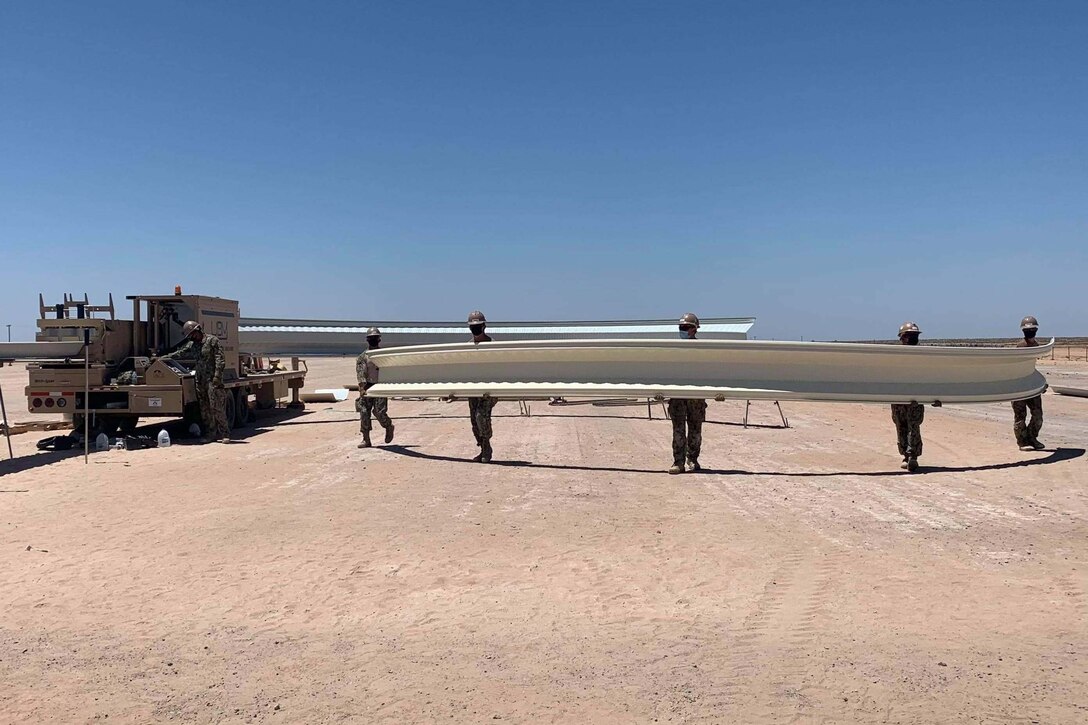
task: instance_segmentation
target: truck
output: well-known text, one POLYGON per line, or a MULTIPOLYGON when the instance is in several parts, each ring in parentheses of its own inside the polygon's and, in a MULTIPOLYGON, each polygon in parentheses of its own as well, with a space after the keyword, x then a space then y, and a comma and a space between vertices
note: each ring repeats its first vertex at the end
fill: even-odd
POLYGON ((219 338, 226 360, 224 375, 226 421, 231 428, 251 422, 254 409, 271 409, 290 395, 289 407, 303 407, 298 395, 305 382, 306 364, 297 357, 292 358, 288 369, 277 361, 239 351, 239 302, 212 296, 182 294, 180 286, 172 294, 127 296, 132 305, 132 320, 116 318, 112 293, 108 305, 91 305, 86 294, 81 301, 66 293, 63 302, 47 306, 40 294, 36 341, 46 359, 28 364, 29 381, 25 390, 30 414, 70 414, 76 430, 93 430, 111 435, 131 432, 142 418, 181 418, 198 424, 201 420, 196 391, 195 373, 180 361, 162 357, 183 344, 182 327, 187 320, 196 320, 206 332, 219 338))

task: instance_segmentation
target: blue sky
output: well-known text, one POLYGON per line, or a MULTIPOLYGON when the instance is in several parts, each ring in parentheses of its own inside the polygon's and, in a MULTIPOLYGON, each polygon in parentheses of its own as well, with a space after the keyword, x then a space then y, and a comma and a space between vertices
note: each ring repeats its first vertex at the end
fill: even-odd
POLYGON ((1037 314, 1046 334, 1088 334, 1085 285, 1088 241, 1088 2, 705 2, 45 3, 0 5, 0 325, 12 322, 15 339, 32 336, 38 293, 88 292, 95 298, 173 289, 238 298, 246 315, 368 319, 459 319, 479 307, 492 319, 544 319, 756 315, 758 338, 889 338, 904 319, 916 319, 929 336, 1014 335, 1021 315, 1037 314))

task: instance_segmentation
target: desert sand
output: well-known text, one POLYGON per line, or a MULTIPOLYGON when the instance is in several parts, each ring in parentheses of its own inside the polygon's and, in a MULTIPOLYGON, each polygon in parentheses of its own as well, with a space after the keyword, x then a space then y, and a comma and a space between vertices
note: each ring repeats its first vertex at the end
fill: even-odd
MULTIPOLYGON (((397 435, 393 445, 358 450, 358 421, 351 401, 263 415, 229 444, 91 454, 35 454, 36 432, 13 437, 17 460, 0 463, 0 721, 7 722, 625 722, 1088 722, 1088 400, 1046 394, 1045 452, 1021 453, 1013 442, 1008 405, 927 409, 921 473, 901 472, 886 406, 783 404, 792 427, 783 429, 772 404, 752 404, 752 427, 742 428, 743 403, 711 403, 700 473, 668 477, 670 424, 655 410, 534 405, 528 418, 511 402, 496 407, 493 466, 466 462, 476 452, 463 403, 393 401, 397 435)), ((308 389, 352 382, 352 360, 312 360, 308 389)), ((0 371, 14 420, 26 420, 22 369, 0 371)), ((1088 387, 1088 365, 1042 362, 1053 383, 1088 387)))

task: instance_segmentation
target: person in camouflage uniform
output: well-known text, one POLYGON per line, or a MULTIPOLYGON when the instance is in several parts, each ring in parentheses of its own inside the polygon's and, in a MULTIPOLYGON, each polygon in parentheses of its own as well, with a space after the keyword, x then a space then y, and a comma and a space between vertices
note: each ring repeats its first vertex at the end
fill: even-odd
MULTIPOLYGON (((1014 434, 1018 445, 1021 451, 1042 450, 1046 447, 1037 439, 1043 423, 1043 415, 1041 394, 1027 400, 1013 401, 1012 406, 1014 414, 1014 434), (1026 419, 1030 410, 1030 422, 1026 419)), ((1032 316, 1026 316, 1021 322, 1021 330, 1024 338, 1018 343, 1017 347, 1036 347, 1040 344, 1036 338, 1038 328, 1038 320, 1032 316)))
MULTIPOLYGON (((707 402, 703 400, 670 399, 668 403, 668 411, 672 424, 673 438, 672 442, 673 464, 669 471, 670 475, 684 473, 686 461, 688 471, 696 472, 701 470, 699 460, 702 438, 702 425, 706 418, 707 402)), ((685 313, 679 320, 680 339, 695 339, 700 320, 692 313, 685 313)))
MULTIPOLYGON (((488 397, 469 398, 469 412, 473 435, 481 451, 472 460, 476 462, 490 463, 493 451, 491 445, 492 431, 492 411, 497 402, 494 398, 488 397)), ((491 342, 492 338, 486 334, 486 319, 483 313, 477 310, 472 312, 468 318, 468 324, 473 343, 478 344, 485 342, 491 342)))
POLYGON ((203 425, 203 442, 229 441, 230 429, 226 416, 226 400, 227 392, 223 384, 223 375, 225 367, 225 356, 218 338, 213 335, 205 334, 201 326, 195 321, 187 321, 182 328, 187 339, 185 344, 177 350, 161 357, 187 363, 196 373, 196 392, 203 425))
MULTIPOLYGON (((924 405, 913 401, 905 404, 891 404, 892 419, 896 427, 898 451, 903 460, 901 468, 914 472, 918 467, 918 458, 922 454, 923 444, 920 427, 924 419, 924 405)), ((917 345, 920 337, 920 329, 914 322, 906 322, 899 329, 899 342, 904 345, 917 345)))
POLYGON ((372 415, 377 418, 380 424, 385 430, 385 444, 392 442, 394 435, 394 425, 388 414, 388 399, 371 397, 366 396, 366 390, 376 383, 376 370, 370 362, 367 351, 380 349, 381 337, 380 329, 371 327, 367 332, 367 349, 358 356, 356 362, 356 369, 359 388, 359 397, 356 402, 356 409, 360 414, 360 431, 364 439, 358 444, 358 448, 367 448, 372 446, 370 435, 372 428, 372 415))

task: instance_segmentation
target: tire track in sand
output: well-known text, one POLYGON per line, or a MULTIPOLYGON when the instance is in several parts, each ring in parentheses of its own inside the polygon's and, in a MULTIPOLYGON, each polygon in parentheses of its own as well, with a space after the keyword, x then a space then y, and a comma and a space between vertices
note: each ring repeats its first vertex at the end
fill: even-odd
POLYGON ((703 720, 719 722, 727 713, 741 714, 748 721, 803 722, 829 722, 828 717, 815 711, 817 704, 812 694, 823 682, 822 667, 812 665, 823 621, 828 616, 836 578, 842 570, 844 555, 839 549, 816 552, 795 550, 785 554, 756 597, 739 628, 724 642, 717 645, 729 663, 727 675, 713 683, 714 689, 702 699, 706 714, 703 720))

